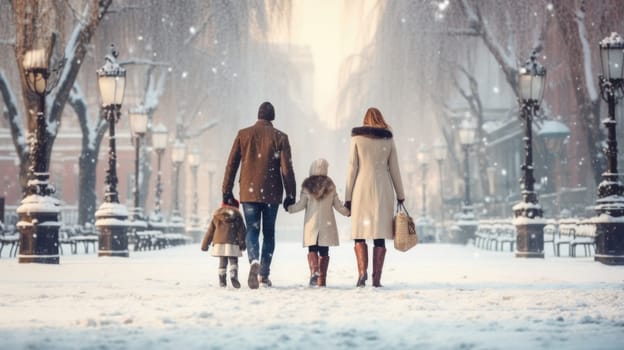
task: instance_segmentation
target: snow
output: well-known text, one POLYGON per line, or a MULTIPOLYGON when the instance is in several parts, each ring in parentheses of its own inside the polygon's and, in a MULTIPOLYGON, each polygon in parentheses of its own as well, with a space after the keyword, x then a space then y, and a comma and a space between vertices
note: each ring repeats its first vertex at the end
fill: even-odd
MULTIPOLYGON (((307 288, 308 273, 305 251, 298 242, 277 242, 271 277, 275 287, 251 290, 243 283, 241 290, 218 288, 217 259, 201 251, 196 244, 156 251, 130 252, 130 258, 99 258, 94 255, 62 255, 60 265, 18 264, 15 259, 0 259, 3 287, 0 291, 0 337, 4 349, 36 348, 58 349, 99 348, 149 349, 262 348, 390 348, 455 349, 459 348, 518 349, 619 349, 624 335, 624 267, 603 265, 588 258, 517 259, 510 253, 486 251, 469 246, 421 244, 404 254, 388 248, 381 289, 355 287, 356 270, 351 241, 330 249, 328 288, 307 288)), ((245 279, 249 265, 244 257, 239 263, 241 280, 245 279)))

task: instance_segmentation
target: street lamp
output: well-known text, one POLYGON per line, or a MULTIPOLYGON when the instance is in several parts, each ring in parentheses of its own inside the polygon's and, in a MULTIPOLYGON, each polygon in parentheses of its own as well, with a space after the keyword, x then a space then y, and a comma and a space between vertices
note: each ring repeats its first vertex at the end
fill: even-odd
POLYGON ((192 176, 193 191, 192 210, 190 221, 190 227, 187 231, 187 234, 191 236, 193 242, 198 242, 201 234, 201 229, 199 225, 198 208, 198 186, 197 175, 200 162, 200 156, 199 152, 197 148, 193 148, 193 150, 188 154, 187 158, 188 164, 191 170, 192 176))
POLYGON ((426 202, 426 178, 429 153, 427 149, 424 145, 421 145, 417 153, 417 160, 420 165, 421 169, 421 175, 422 203, 422 208, 421 217, 427 217, 426 202))
MULTIPOLYGON (((545 120, 538 134, 544 141, 548 153, 553 155, 557 163, 561 164, 563 157, 563 148, 570 134, 570 129, 564 124, 555 120, 545 120)), ((562 179, 561 174, 566 169, 559 168, 557 172, 556 187, 556 214, 559 215, 561 208, 561 195, 562 179)))
POLYGON ((144 136, 147 130, 148 116, 141 107, 129 112, 129 117, 131 130, 134 136, 135 148, 135 181, 133 190, 134 198, 134 205, 132 219, 132 224, 134 231, 141 231, 146 229, 146 223, 143 216, 143 211, 140 205, 140 195, 139 191, 140 185, 140 147, 144 136))
POLYGON ((183 231, 184 225, 180 209, 179 192, 180 172, 185 156, 185 144, 178 139, 173 144, 171 156, 174 167, 174 197, 173 201, 174 206, 172 212, 170 220, 170 228, 171 232, 179 232, 183 231))
POLYGON ((50 53, 45 49, 34 49, 26 52, 22 62, 27 90, 38 97, 38 110, 36 116, 36 125, 29 138, 30 143, 29 154, 30 166, 28 176, 28 182, 25 195, 16 211, 19 217, 17 225, 20 236, 18 263, 40 263, 59 264, 58 236, 60 224, 58 220, 60 211, 58 200, 51 196, 55 191, 54 187, 49 184, 49 166, 47 156, 48 150, 51 145, 48 142, 48 124, 45 114, 45 102, 47 94, 57 85, 59 74, 66 60, 61 60, 55 68, 49 69, 50 53))
POLYGON ((118 54, 113 44, 111 45, 109 54, 105 56, 105 64, 97 72, 98 84, 102 103, 103 115, 109 126, 109 159, 106 180, 104 201, 95 214, 96 220, 95 224, 99 232, 98 256, 107 256, 128 257, 128 239, 127 234, 128 224, 127 220, 128 214, 127 208, 119 202, 117 187, 118 181, 116 170, 116 161, 117 157, 116 146, 115 125, 121 115, 121 109, 125 88, 125 81, 126 71, 116 61, 118 54))
POLYGON ((469 153, 472 146, 475 142, 477 130, 476 122, 473 117, 469 115, 468 118, 464 119, 461 124, 458 131, 459 140, 464 152, 464 199, 462 208, 462 212, 459 216, 457 225, 460 229, 460 236, 453 239, 456 243, 465 244, 471 239, 473 239, 477 228, 477 223, 472 205, 470 193, 469 153))
POLYGON ((532 145, 532 122, 543 97, 546 74, 546 69, 536 61, 536 52, 533 52, 530 58, 520 70, 518 76, 520 100, 519 100, 521 116, 525 127, 524 139, 525 143, 525 162, 520 169, 524 172, 521 179, 522 187, 522 201, 513 207, 514 217, 514 224, 517 230, 515 257, 536 258, 544 258, 543 245, 543 229, 546 221, 542 219, 543 212, 534 189, 535 180, 533 174, 532 145))
POLYGON ((624 224, 621 219, 624 215, 624 197, 622 196, 624 189, 620 181, 617 166, 617 152, 615 107, 617 102, 616 93, 620 99, 624 91, 624 40, 618 33, 613 33, 599 43, 603 74, 599 76, 600 91, 603 99, 608 105, 608 118, 603 122, 607 130, 607 139, 606 146, 603 150, 607 158, 607 171, 602 174, 602 180, 598 187, 598 197, 595 208, 597 216, 593 218, 596 228, 596 247, 595 260, 605 264, 616 265, 624 265, 624 224))
POLYGON ((446 144, 439 140, 433 147, 433 157, 437 162, 438 165, 439 179, 440 211, 441 215, 441 227, 444 228, 445 219, 444 196, 443 185, 444 187, 442 164, 446 158, 447 154, 447 149, 446 144))
POLYGON ((155 199, 155 206, 153 212, 150 216, 149 221, 151 227, 155 223, 161 223, 163 220, 161 208, 162 182, 162 173, 161 169, 162 161, 162 155, 164 154, 168 140, 168 130, 164 125, 160 123, 154 127, 152 131, 152 147, 157 155, 157 175, 155 199))

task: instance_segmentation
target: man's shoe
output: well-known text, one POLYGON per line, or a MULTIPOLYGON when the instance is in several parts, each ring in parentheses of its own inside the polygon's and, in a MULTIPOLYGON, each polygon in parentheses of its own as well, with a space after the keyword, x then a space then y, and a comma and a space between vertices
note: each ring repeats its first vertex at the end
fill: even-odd
POLYGON ((260 263, 256 260, 255 260, 251 262, 248 280, 248 285, 250 289, 258 289, 259 286, 258 275, 260 268, 260 263))

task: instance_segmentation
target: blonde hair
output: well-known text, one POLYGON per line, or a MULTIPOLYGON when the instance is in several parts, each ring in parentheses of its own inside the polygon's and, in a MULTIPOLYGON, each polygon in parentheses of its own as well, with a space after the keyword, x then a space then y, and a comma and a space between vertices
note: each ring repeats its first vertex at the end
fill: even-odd
POLYGON ((386 122, 381 112, 377 108, 371 107, 366 112, 363 122, 363 126, 369 126, 382 128, 389 129, 389 126, 386 122))

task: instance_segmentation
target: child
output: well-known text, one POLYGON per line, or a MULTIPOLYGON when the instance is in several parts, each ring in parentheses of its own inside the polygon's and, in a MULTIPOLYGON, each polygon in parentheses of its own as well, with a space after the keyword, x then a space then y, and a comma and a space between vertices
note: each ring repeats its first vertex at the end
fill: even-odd
POLYGON ((328 162, 324 159, 317 159, 311 164, 309 177, 304 180, 299 202, 288 207, 288 213, 294 213, 306 209, 305 213, 304 226, 303 246, 308 248, 308 261, 311 274, 309 282, 310 286, 318 285, 320 287, 325 287, 329 258, 329 246, 339 246, 338 233, 333 208, 345 216, 349 216, 350 212, 339 199, 333 181, 327 176, 328 170, 328 162))
POLYGON ((246 249, 245 243, 246 229, 242 216, 238 209, 239 205, 238 201, 231 200, 227 203, 222 203, 221 207, 214 212, 208 229, 202 241, 201 246, 201 251, 207 251, 210 244, 213 244, 212 256, 220 257, 219 270, 219 285, 226 288, 226 275, 228 260, 230 264, 230 279, 231 283, 234 288, 240 288, 240 283, 238 280, 238 257, 242 256, 242 252, 246 249))

